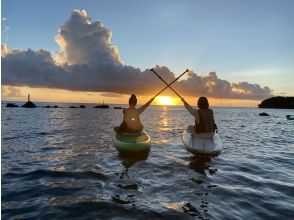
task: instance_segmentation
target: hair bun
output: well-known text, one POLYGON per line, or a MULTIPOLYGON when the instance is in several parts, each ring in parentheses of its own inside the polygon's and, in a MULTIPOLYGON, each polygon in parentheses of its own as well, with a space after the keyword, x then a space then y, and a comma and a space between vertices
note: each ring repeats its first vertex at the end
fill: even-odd
POLYGON ((129 104, 136 105, 137 103, 137 99, 135 94, 132 94, 130 98, 129 99, 129 104))

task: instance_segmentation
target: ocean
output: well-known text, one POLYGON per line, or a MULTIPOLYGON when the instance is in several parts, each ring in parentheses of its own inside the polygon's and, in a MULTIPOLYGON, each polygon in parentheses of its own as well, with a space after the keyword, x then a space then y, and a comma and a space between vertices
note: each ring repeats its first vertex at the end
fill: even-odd
MULTIPOLYGON (((4 107, 6 103, 2 101, 1 140, 2 219, 212 219, 294 219, 294 121, 285 119, 287 114, 294 114, 294 110, 243 108, 212 108, 223 145, 223 153, 216 157, 194 156, 184 149, 181 138, 183 130, 190 124, 194 123, 193 119, 183 107, 152 106, 145 111, 141 118, 147 132, 152 138, 151 152, 143 159, 129 158, 119 154, 113 145, 113 127, 119 125, 122 119, 122 110, 116 109, 96 109, 90 104, 84 104, 87 108, 68 109, 71 104, 56 104, 64 108, 43 108, 29 109, 4 107), (258 114, 264 111, 269 113, 270 117, 262 117, 258 114)), ((39 106, 52 105, 52 103, 35 103, 39 106)))

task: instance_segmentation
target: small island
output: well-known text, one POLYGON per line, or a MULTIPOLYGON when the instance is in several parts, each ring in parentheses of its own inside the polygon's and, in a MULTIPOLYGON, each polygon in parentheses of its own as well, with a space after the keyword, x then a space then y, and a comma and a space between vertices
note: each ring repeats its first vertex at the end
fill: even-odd
POLYGON ((118 106, 120 107, 113 107, 113 109, 125 109, 125 108, 118 106))
POLYGON ((104 105, 104 100, 102 105, 93 106, 95 107, 92 108, 109 108, 109 106, 105 104, 104 105))
POLYGON ((106 105, 102 104, 104 105, 99 105, 92 108, 110 108, 108 107, 110 106, 106 105))
POLYGON ((260 108, 269 108, 286 109, 294 109, 294 97, 289 97, 275 96, 277 97, 272 97, 264 100, 257 106, 260 108))
POLYGON ((28 94, 28 101, 23 105, 22 106, 22 107, 27 108, 36 108, 36 105, 32 102, 30 100, 30 94, 28 94))

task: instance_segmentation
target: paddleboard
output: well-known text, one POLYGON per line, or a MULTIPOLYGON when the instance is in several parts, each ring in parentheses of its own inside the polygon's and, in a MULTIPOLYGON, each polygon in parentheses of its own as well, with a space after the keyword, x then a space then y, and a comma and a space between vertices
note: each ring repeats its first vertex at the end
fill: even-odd
POLYGON ((144 131, 143 131, 139 134, 131 135, 129 134, 127 135, 115 133, 114 136, 114 145, 118 151, 125 152, 138 152, 150 150, 151 146, 151 139, 148 134, 144 131))
POLYGON ((208 154, 217 155, 221 153, 222 149, 222 143, 220 137, 216 132, 213 137, 214 138, 207 139, 195 137, 194 135, 191 135, 190 131, 187 129, 185 129, 183 133, 182 139, 185 149, 190 152, 194 154, 208 154))

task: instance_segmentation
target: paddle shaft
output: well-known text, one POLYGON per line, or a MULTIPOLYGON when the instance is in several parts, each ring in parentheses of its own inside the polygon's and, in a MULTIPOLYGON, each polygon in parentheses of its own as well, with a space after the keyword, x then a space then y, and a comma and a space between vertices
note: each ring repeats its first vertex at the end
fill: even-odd
POLYGON ((166 82, 163 78, 162 80, 162 77, 157 74, 154 70, 155 69, 151 69, 152 73, 153 71, 155 75, 159 77, 158 78, 164 82, 167 86, 165 87, 168 87, 179 97, 183 100, 191 107, 184 99, 180 94, 179 94, 168 84, 166 82))
MULTIPOLYGON (((156 94, 153 98, 155 98, 157 96, 169 87, 180 78, 186 73, 190 70, 186 69, 186 71, 184 72, 179 76, 175 79, 169 84, 166 83, 166 87, 165 87, 156 94)), ((152 69, 150 70, 154 72, 154 70, 152 69)))

